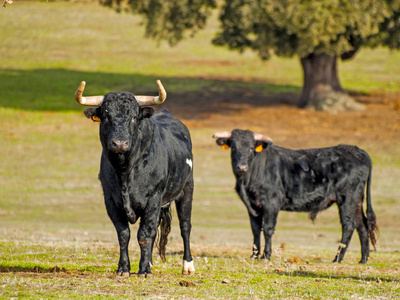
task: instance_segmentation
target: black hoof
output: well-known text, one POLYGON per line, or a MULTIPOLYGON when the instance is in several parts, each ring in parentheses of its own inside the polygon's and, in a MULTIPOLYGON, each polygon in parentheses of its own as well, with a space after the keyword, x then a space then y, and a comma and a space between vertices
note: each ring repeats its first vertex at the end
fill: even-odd
POLYGON ((260 259, 263 261, 270 261, 270 256, 262 255, 260 259))

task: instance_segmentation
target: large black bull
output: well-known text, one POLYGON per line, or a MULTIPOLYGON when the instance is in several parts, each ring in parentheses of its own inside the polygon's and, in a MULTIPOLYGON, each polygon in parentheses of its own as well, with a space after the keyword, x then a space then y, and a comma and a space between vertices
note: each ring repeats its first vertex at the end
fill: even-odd
POLYGON ((117 273, 129 277, 130 265, 128 250, 128 245, 130 238, 129 222, 133 224, 140 218, 140 225, 137 233, 137 237, 141 252, 138 276, 150 276, 152 265, 152 252, 157 232, 157 228, 160 227, 159 248, 161 258, 165 260, 165 250, 171 223, 170 204, 175 201, 184 245, 183 264, 183 274, 195 273, 190 248, 191 216, 193 188, 192 147, 190 134, 185 125, 175 118, 166 110, 155 113, 153 109, 145 106, 160 104, 166 99, 166 91, 158 80, 159 96, 137 96, 128 92, 112 92, 103 96, 81 97, 86 83, 81 83, 75 95, 76 101, 82 105, 95 106, 85 110, 85 115, 95 121, 100 122, 100 138, 103 149, 101 159, 99 178, 102 185, 106 209, 108 214, 116 229, 120 247, 120 256, 117 273))
POLYGON ((264 231, 265 247, 262 258, 270 260, 271 252, 271 238, 274 232, 277 221, 277 217, 280 210, 301 212, 308 212, 313 221, 319 212, 329 207, 334 203, 338 204, 340 219, 342 226, 342 237, 340 246, 334 262, 341 262, 349 245, 353 232, 357 228, 361 244, 361 251, 362 257, 360 263, 366 263, 369 256, 369 239, 375 248, 376 238, 373 230, 377 229, 375 215, 372 208, 370 192, 372 163, 367 153, 355 146, 343 145, 328 148, 300 150, 292 150, 274 146, 270 138, 252 132, 236 129, 231 132, 220 132, 213 135, 217 139, 216 143, 226 149, 231 148, 231 158, 233 171, 236 178, 236 190, 248 210, 254 241, 252 258, 258 258, 260 251, 260 232, 264 231), (362 205, 366 189, 367 218, 364 213, 362 205))

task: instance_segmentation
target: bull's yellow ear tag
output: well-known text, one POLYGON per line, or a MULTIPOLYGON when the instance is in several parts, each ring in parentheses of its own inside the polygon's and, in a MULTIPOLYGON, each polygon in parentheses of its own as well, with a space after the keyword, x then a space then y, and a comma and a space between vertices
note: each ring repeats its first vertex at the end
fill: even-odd
POLYGON ((228 150, 230 147, 226 144, 225 144, 220 147, 224 150, 228 150))
POLYGON ((91 119, 95 122, 99 122, 102 120, 100 118, 96 116, 92 116, 91 119))
POLYGON ((262 152, 263 151, 263 147, 264 146, 260 145, 256 147, 255 151, 258 152, 262 152))

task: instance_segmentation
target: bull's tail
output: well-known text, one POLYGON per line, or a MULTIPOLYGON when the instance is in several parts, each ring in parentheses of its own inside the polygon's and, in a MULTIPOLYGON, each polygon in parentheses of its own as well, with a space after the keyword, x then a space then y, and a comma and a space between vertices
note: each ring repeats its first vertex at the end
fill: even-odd
POLYGON ((172 218, 171 211, 171 206, 169 205, 161 208, 160 219, 159 217, 158 226, 159 227, 158 234, 158 238, 157 247, 162 261, 166 260, 165 256, 166 254, 166 246, 168 242, 168 236, 171 230, 171 222, 172 218))
POLYGON ((377 236, 379 236, 379 232, 376 220, 376 216, 373 210, 371 200, 371 194, 370 190, 371 182, 372 167, 372 163, 370 163, 370 167, 369 172, 366 189, 367 207, 367 216, 364 220, 364 222, 367 228, 369 238, 373 246, 375 251, 376 251, 376 246, 377 236))

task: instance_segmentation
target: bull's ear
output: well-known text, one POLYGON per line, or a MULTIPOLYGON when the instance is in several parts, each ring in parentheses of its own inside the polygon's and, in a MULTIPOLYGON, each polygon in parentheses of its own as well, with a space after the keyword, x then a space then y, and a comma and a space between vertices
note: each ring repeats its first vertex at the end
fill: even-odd
POLYGON ((222 146, 220 147, 224 150, 226 150, 230 148, 230 140, 226 138, 218 138, 216 141, 217 145, 222 146))
POLYGON ((268 142, 262 141, 256 141, 255 146, 255 152, 261 152, 267 148, 273 145, 272 141, 268 142))
POLYGON ((154 113, 154 109, 150 107, 142 107, 141 109, 141 113, 142 119, 146 118, 150 118, 154 113))
POLYGON ((86 117, 91 119, 95 122, 100 122, 100 118, 97 114, 97 108, 87 108, 84 112, 84 113, 86 117))

